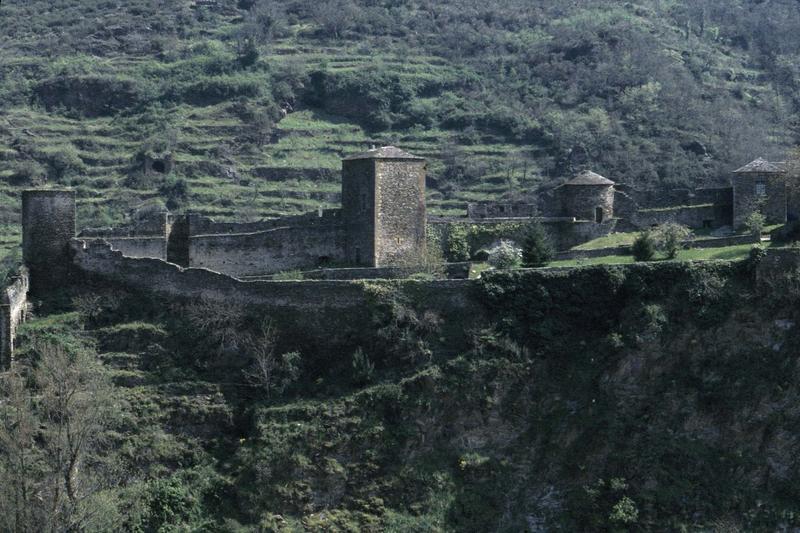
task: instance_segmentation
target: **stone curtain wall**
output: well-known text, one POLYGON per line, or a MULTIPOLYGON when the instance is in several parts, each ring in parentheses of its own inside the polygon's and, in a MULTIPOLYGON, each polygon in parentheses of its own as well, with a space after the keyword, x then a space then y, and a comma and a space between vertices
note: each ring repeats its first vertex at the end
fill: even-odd
POLYGON ((340 262, 344 260, 344 231, 342 226, 319 227, 318 226, 278 228, 254 233, 234 234, 201 235, 189 237, 189 266, 207 269, 237 277, 263 275, 288 270, 314 268, 333 262, 340 262))
POLYGON ((5 370, 9 368, 13 359, 13 353, 17 326, 26 319, 27 305, 27 294, 29 287, 29 278, 27 270, 23 266, 2 293, 2 301, 0 305, 0 370, 5 370))
POLYGON ((76 239, 72 243, 74 254, 74 266, 88 278, 96 283, 124 286, 135 291, 150 292, 194 302, 200 299, 260 307, 262 314, 274 321, 280 333, 296 342, 308 343, 312 349, 324 350, 335 341, 358 345, 361 339, 374 337, 374 332, 369 326, 374 319, 376 293, 396 293, 413 302, 421 309, 435 312, 442 320, 446 341, 456 349, 464 348, 468 340, 463 333, 481 321, 483 307, 479 298, 474 298, 475 280, 416 281, 412 280, 339 281, 244 281, 204 269, 185 269, 173 264, 150 258, 127 258, 100 241, 86 242, 76 239))
POLYGON ((109 237, 104 239, 110 243, 113 249, 121 252, 125 255, 131 257, 146 257, 167 260, 167 240, 163 237, 109 237))
POLYGON ((467 217, 471 219, 500 218, 505 218, 509 217, 514 218, 522 217, 526 218, 535 217, 540 213, 537 204, 518 202, 513 203, 491 202, 478 202, 467 204, 467 217))
POLYGON ((321 212, 311 212, 295 216, 291 216, 248 222, 218 222, 211 218, 192 213, 184 216, 189 226, 188 232, 190 236, 205 235, 252 233, 282 227, 303 225, 301 226, 325 226, 333 224, 341 224, 341 209, 328 209, 321 212))
POLYGON ((424 257, 426 242, 425 173, 426 163, 421 160, 377 160, 375 181, 376 223, 375 245, 376 267, 418 263, 424 257))

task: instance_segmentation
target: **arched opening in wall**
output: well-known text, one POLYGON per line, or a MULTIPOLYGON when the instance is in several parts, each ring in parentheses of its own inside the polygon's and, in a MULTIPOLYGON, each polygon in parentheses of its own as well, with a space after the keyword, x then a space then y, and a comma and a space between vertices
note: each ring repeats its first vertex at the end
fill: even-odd
POLYGON ((151 165, 151 169, 155 172, 160 173, 162 174, 166 172, 166 164, 165 162, 160 160, 155 160, 151 165))
POLYGON ((322 256, 317 259, 317 266, 322 267, 327 267, 331 265, 331 258, 328 256, 322 256))
POLYGON ((601 207, 596 207, 595 210, 595 222, 599 223, 603 222, 603 215, 604 217, 603 208, 601 207))

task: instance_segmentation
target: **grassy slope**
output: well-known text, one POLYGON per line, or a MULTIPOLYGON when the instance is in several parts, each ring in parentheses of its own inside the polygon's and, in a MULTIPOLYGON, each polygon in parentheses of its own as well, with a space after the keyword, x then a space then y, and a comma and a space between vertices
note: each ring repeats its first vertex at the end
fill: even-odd
MULTIPOLYGON (((178 175, 190 185, 190 194, 181 206, 221 218, 248 218, 300 212, 338 205, 338 182, 319 180, 319 170, 338 170, 340 156, 381 143, 395 143, 431 159, 431 173, 435 178, 442 172, 442 147, 452 142, 472 164, 481 168, 481 179, 442 194, 434 188, 429 191, 431 214, 462 214, 466 202, 523 194, 545 181, 538 156, 549 158, 538 146, 510 143, 495 135, 482 134, 466 143, 462 131, 418 127, 376 134, 340 117, 300 108, 276 124, 270 144, 260 146, 238 140, 251 128, 231 109, 230 100, 208 106, 176 101, 157 111, 130 109, 120 117, 82 118, 56 110, 48 111, 16 95, 4 108, 0 123, 0 178, 11 173, 10 162, 28 157, 19 152, 20 139, 39 160, 51 151, 73 147, 86 167, 65 182, 78 187, 81 224, 96 225, 119 221, 129 209, 143 201, 160 196, 157 183, 131 189, 124 180, 132 173, 131 158, 149 136, 168 129, 175 138, 178 175), (270 180, 272 169, 304 169, 299 178, 270 180), (234 167, 239 177, 209 171, 208 162, 234 167)), ((137 7, 116 7, 106 3, 82 3, 80 8, 63 0, 41 14, 36 5, 7 1, 0 10, 8 35, 0 41, 0 72, 24 86, 53 75, 87 73, 140 80, 152 84, 188 69, 198 45, 224 50, 232 48, 231 37, 242 24, 242 13, 231 0, 218 2, 215 7, 192 8, 190 2, 139 3, 137 7), (43 27, 32 22, 40 21, 71 38, 77 52, 45 40, 43 27), (113 22, 122 37, 110 37, 102 30, 113 22)), ((294 20, 287 33, 261 49, 260 67, 244 77, 258 81, 264 68, 274 73, 287 69, 306 72, 322 68, 330 72, 356 71, 381 66, 412 80, 457 78, 471 73, 463 64, 427 53, 422 49, 399 46, 397 53, 369 46, 373 37, 339 40, 319 39, 314 24, 303 18, 294 20)), ((629 24, 656 32, 665 50, 679 58, 686 49, 708 58, 711 69, 702 76, 701 85, 711 92, 744 91, 754 106, 763 106, 769 90, 745 53, 720 41, 684 41, 668 19, 651 20, 654 11, 632 9, 599 18, 611 24, 621 16, 629 24)), ((0 180, 0 218, 10 223, 17 219, 19 185, 0 180)), ((552 22, 556 28, 584 24, 591 11, 552 22)), ((4 241, 14 243, 18 237, 10 231, 4 241)), ((579 106, 567 111, 578 115, 587 111, 579 106)))

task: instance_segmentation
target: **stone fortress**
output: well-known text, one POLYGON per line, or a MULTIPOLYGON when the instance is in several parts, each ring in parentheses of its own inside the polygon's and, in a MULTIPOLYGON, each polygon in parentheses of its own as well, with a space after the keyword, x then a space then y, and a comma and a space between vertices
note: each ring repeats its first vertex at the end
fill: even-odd
MULTIPOLYGON (((10 363, 16 326, 25 316, 29 291, 34 300, 70 283, 84 283, 94 280, 180 298, 236 301, 269 309, 306 326, 314 315, 327 315, 320 329, 330 333, 332 323, 343 320, 342 331, 356 323, 370 297, 364 284, 352 280, 400 277, 405 267, 423 262, 429 246, 441 246, 456 225, 493 229, 524 225, 535 219, 542 223, 560 250, 615 231, 645 228, 672 220, 696 228, 721 228, 738 224, 758 205, 770 223, 785 222, 793 212, 792 196, 787 190, 784 165, 759 159, 734 172, 731 187, 654 194, 634 191, 587 170, 529 203, 481 203, 469 205, 465 217, 427 217, 425 201, 426 160, 389 145, 346 158, 342 162, 342 208, 246 223, 218 222, 199 215, 159 212, 117 228, 85 229, 76 235, 76 198, 73 190, 44 189, 26 190, 22 195, 23 271, 5 290, 0 303, 0 368, 10 363), (307 271, 307 281, 271 281, 271 274, 292 269, 307 271)), ((426 301, 445 316, 479 316, 481 307, 469 297, 471 279, 444 279, 425 282, 426 301)), ((495 239, 498 231, 487 231, 495 239)))
MULTIPOLYGON (((187 268, 203 268, 246 280, 263 279, 278 272, 291 270, 312 271, 324 269, 326 278, 345 277, 379 278, 392 276, 390 269, 422 263, 428 246, 444 246, 454 225, 469 225, 495 237, 511 224, 521 225, 535 218, 544 225, 557 250, 564 250, 613 232, 638 230, 673 221, 697 229, 725 230, 742 225, 745 217, 755 208, 762 209, 769 223, 781 223, 799 210, 791 208, 782 165, 758 159, 734 172, 730 187, 667 191, 635 191, 591 171, 585 171, 528 203, 488 202, 469 204, 464 217, 433 217, 426 214, 426 160, 389 145, 342 159, 341 208, 252 222, 217 222, 201 215, 160 212, 121 227, 84 229, 77 235, 84 243, 105 242, 128 257, 160 259, 187 268)), ((54 206, 34 199, 69 192, 26 192, 23 214, 23 225, 36 226, 41 219, 52 220, 54 206)), ((486 241, 471 250, 472 255, 494 243, 486 241)), ((63 231, 65 226, 53 227, 53 232, 63 231)))

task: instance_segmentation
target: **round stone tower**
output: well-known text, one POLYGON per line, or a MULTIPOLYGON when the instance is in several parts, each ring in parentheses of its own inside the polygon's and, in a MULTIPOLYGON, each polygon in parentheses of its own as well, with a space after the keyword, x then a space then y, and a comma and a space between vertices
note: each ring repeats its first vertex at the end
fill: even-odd
POLYGON ((75 190, 39 189, 22 191, 22 237, 23 259, 30 272, 31 293, 41 297, 50 289, 63 285, 71 270, 70 241, 75 237, 75 190))
POLYGON ((565 183, 561 188, 562 210, 564 216, 570 216, 582 220, 587 220, 601 223, 614 217, 614 182, 591 171, 584 171, 565 183))

